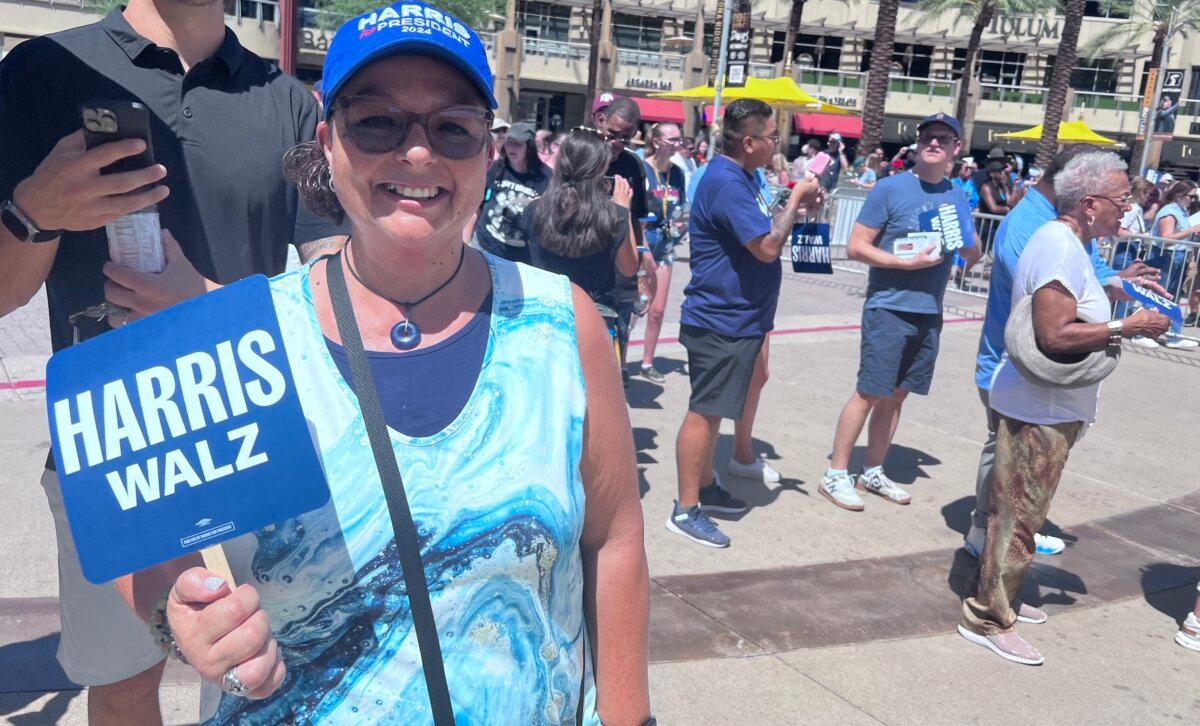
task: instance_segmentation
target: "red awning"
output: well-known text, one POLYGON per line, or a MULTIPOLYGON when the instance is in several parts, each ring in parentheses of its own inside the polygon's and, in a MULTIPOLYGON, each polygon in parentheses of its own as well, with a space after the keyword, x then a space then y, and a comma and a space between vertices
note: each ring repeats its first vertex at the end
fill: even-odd
POLYGON ((819 113, 797 113, 795 115, 796 133, 802 134, 825 136, 835 132, 840 134, 845 138, 862 138, 862 122, 861 117, 846 115, 819 113))
POLYGON ((680 124, 684 123, 684 111, 682 102, 662 99, 656 99, 640 97, 632 97, 639 107, 643 121, 658 122, 666 122, 680 124))

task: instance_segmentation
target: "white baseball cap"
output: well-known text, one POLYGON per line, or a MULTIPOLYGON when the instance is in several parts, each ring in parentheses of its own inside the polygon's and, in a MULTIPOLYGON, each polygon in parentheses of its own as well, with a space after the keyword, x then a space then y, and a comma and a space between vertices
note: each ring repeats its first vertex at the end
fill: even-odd
POLYGON ((491 130, 494 131, 509 129, 510 125, 507 121, 500 117, 496 117, 492 124, 491 130))
POLYGON ((1175 180, 1174 176, 1168 172, 1160 174, 1159 180, 1163 182, 1170 182, 1175 180))
POLYGON ((833 140, 842 141, 843 139, 840 133, 834 132, 829 135, 829 140, 833 140))

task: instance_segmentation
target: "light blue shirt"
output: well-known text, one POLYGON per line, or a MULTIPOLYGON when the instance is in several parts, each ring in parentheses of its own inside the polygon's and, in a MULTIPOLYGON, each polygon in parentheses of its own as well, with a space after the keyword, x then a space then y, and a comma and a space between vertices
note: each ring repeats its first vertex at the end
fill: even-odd
MULTIPOLYGON (((1004 331, 1012 306, 1013 276, 1020 256, 1034 233, 1043 225, 1055 219, 1056 213, 1053 205, 1036 188, 1030 187, 1020 201, 1000 223, 993 241, 993 261, 986 314, 977 355, 976 384, 980 389, 990 390, 993 374, 1005 350, 1004 331)), ((1094 273, 1101 283, 1118 274, 1101 258, 1096 245, 1088 243, 1094 273)))

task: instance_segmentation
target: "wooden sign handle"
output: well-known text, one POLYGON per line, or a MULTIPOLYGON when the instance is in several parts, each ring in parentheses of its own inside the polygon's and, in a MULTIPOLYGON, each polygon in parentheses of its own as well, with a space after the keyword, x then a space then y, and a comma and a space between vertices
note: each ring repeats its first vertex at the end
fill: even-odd
POLYGON ((236 588, 237 584, 232 575, 231 570, 222 545, 219 544, 202 549, 201 552, 204 562, 204 566, 209 570, 215 573, 226 580, 231 590, 236 588))

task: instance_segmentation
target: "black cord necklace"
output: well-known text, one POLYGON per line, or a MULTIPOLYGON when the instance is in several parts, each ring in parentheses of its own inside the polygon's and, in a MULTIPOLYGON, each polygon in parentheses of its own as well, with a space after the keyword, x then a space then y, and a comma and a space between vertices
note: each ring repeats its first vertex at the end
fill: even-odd
MULTIPOLYGON (((394 325, 390 332, 390 340, 396 348, 403 351, 411 350, 419 345, 421 340, 421 331, 417 324, 411 320, 411 312, 414 307, 431 298, 450 284, 462 268, 466 253, 465 249, 460 252, 459 259, 455 270, 444 282, 432 291, 415 301, 401 301, 386 295, 365 281, 359 274, 352 263, 349 255, 345 256, 346 266, 354 278, 369 291, 403 308, 403 318, 394 325)), ((346 245, 347 250, 350 246, 349 240, 346 245)))

